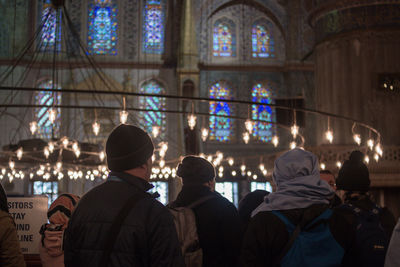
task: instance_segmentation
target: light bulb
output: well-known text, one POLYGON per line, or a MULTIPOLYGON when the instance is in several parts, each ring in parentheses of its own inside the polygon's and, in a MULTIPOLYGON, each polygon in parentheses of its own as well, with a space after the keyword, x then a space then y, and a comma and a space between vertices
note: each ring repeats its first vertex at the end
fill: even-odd
POLYGON ((375 152, 374 157, 375 161, 378 162, 379 160, 379 155, 376 153, 375 152))
POLYGON ((23 149, 21 146, 16 152, 16 153, 18 160, 22 160, 21 159, 23 155, 23 149))
POLYGON ((252 172, 251 171, 247 171, 247 176, 251 177, 250 176, 252 175, 252 172))
POLYGON ((125 110, 123 110, 119 112, 120 118, 120 122, 121 124, 125 124, 127 122, 128 116, 129 115, 127 111, 125 110))
POLYGON ((159 134, 160 132, 160 127, 158 126, 153 126, 152 129, 152 134, 155 139, 159 134))
POLYGON ((383 87, 384 85, 384 88, 387 88, 387 83, 384 83, 383 87))
POLYGON ((375 150, 378 155, 382 157, 383 153, 383 151, 379 142, 375 147, 375 150))
POLYGON ((341 168, 342 164, 339 160, 338 162, 337 160, 336 165, 338 168, 341 168))
POLYGON ((49 142, 48 145, 48 149, 51 154, 54 150, 54 143, 53 142, 49 142))
POLYGON ((246 169, 246 166, 245 165, 241 165, 241 167, 240 168, 243 173, 246 169))
POLYGON ((264 163, 263 165, 262 162, 259 166, 259 168, 262 172, 265 168, 264 163))
POLYGON ((78 149, 74 151, 76 157, 79 158, 80 154, 81 153, 79 149, 78 149))
POLYGON ((164 150, 160 150, 159 152, 159 156, 162 158, 164 158, 166 153, 164 150))
POLYGON ((223 153, 219 151, 216 152, 217 159, 222 160, 223 158, 223 153))
POLYGON ((99 134, 100 130, 100 125, 96 120, 92 125, 93 132, 95 135, 96 136, 99 134))
POLYGON ((253 176, 254 181, 255 180, 259 177, 255 174, 253 176))
POLYGON ((370 160, 367 154, 364 158, 364 162, 367 164, 368 164, 370 160))
POLYGON ((253 130, 253 124, 252 120, 248 119, 245 121, 245 127, 247 131, 251 134, 253 130))
POLYGON ((53 108, 52 108, 48 110, 49 121, 53 124, 55 122, 57 114, 56 110, 53 108))
POLYGON ((295 138, 296 138, 299 131, 299 127, 295 124, 291 127, 291 133, 294 139, 295 138))
POLYGON ((325 135, 326 139, 330 142, 328 143, 332 143, 333 139, 333 132, 330 130, 329 130, 325 132, 325 135))
POLYGON ((73 152, 74 151, 75 151, 79 149, 78 143, 76 142, 75 141, 72 145, 73 152))
POLYGON ((265 177, 267 174, 267 169, 264 169, 262 172, 265 177))
POLYGON ((372 149, 373 151, 374 144, 374 140, 372 139, 368 139, 367 142, 367 144, 371 151, 372 149))
POLYGON ((359 134, 354 134, 353 137, 354 141, 359 145, 361 144, 361 138, 359 134))
POLYGON ((249 144, 248 143, 250 139, 250 136, 248 132, 244 132, 246 133, 243 133, 243 140, 245 144, 249 144))
POLYGON ((160 160, 159 164, 160 168, 163 168, 165 165, 165 161, 164 160, 160 160))
POLYGON ((201 137, 204 143, 206 140, 207 140, 209 131, 207 128, 202 128, 201 131, 201 137))
POLYGON ((290 144, 290 149, 295 149, 296 147, 296 142, 292 141, 290 144))
POLYGON ((103 161, 105 157, 105 155, 104 151, 102 151, 99 153, 99 157, 100 161, 103 161))
POLYGON ((11 170, 13 170, 15 166, 15 162, 12 160, 9 161, 9 166, 11 170))
POLYGON ((162 150, 166 152, 168 149, 168 143, 166 142, 162 142, 161 146, 161 150, 162 150))
POLYGON ((276 135, 272 137, 272 142, 275 147, 277 147, 278 143, 279 145, 279 140, 278 135, 277 137, 276 135))
POLYGON ((207 159, 210 163, 212 160, 212 156, 210 154, 208 157, 207 155, 207 159))
POLYGON ((223 172, 224 170, 223 166, 220 166, 218 169, 219 172, 223 172))
POLYGON ((62 161, 61 163, 60 161, 56 163, 56 167, 58 171, 59 170, 62 168, 62 161))
POLYGON ((67 137, 66 137, 64 137, 62 141, 62 143, 66 149, 67 145, 68 147, 69 141, 67 137))
POLYGON ((38 128, 37 122, 35 121, 33 121, 29 123, 31 133, 33 134, 31 135, 34 135, 38 128))
POLYGON ((321 169, 324 170, 325 170, 326 166, 325 163, 321 163, 320 166, 321 169))
POLYGON ((233 171, 231 172, 232 176, 236 176, 237 172, 236 174, 236 171, 233 171))
POLYGON ((231 166, 233 166, 234 162, 234 160, 231 156, 229 159, 228 157, 228 164, 231 166))
POLYGON ((187 120, 188 118, 188 125, 191 130, 193 130, 195 128, 196 124, 197 117, 193 114, 189 114, 187 120))

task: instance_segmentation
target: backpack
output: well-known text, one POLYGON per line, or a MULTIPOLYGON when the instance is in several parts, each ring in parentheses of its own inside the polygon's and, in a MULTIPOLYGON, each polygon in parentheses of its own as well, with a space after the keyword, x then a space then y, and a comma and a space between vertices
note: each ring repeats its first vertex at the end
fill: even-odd
POLYGON ((172 204, 167 206, 174 219, 175 224, 179 242, 180 244, 186 267, 202 267, 203 261, 203 252, 201 248, 197 232, 196 219, 195 215, 192 209, 202 204, 208 200, 216 196, 209 195, 211 196, 206 196, 196 201, 190 205, 185 207, 176 207, 172 204))
POLYGON ((356 234, 356 242, 355 244, 356 248, 357 262, 363 267, 374 266, 384 266, 385 256, 389 242, 389 238, 387 235, 380 222, 380 216, 382 209, 375 204, 371 210, 363 210, 351 204, 347 203, 340 207, 351 210, 357 219, 356 234))
POLYGON ((333 213, 331 209, 327 209, 310 223, 302 227, 299 225, 295 226, 288 218, 278 211, 271 211, 282 221, 283 221, 290 236, 290 239, 279 256, 275 260, 273 266, 280 266, 284 267, 289 266, 313 267, 324 266, 340 266, 344 255, 344 250, 337 242, 332 235, 329 227, 328 222, 333 213))

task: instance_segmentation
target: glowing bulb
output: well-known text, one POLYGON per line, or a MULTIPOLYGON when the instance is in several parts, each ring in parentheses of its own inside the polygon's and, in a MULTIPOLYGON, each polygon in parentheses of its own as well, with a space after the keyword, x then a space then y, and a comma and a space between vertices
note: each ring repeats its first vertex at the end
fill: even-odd
POLYGON ((244 132, 246 133, 243 133, 243 140, 245 144, 249 144, 248 143, 250 139, 250 136, 248 132, 244 132))
POLYGON ((54 143, 53 142, 49 142, 48 145, 48 149, 50 152, 51 154, 54 150, 54 143))
POLYGON ((210 163, 212 160, 212 156, 210 154, 207 158, 207 159, 210 163))
POLYGON ((265 177, 267 174, 267 170, 265 168, 262 172, 265 177))
POLYGON ((21 146, 16 152, 16 153, 18 160, 22 160, 21 159, 23 155, 23 149, 21 146))
POLYGON ((263 165, 262 162, 259 166, 259 168, 262 172, 265 168, 264 163, 263 165))
POLYGON ((220 171, 218 172, 223 172, 224 170, 223 166, 220 166, 218 170, 220 171))
POLYGON ((251 134, 253 130, 253 122, 249 119, 248 118, 245 122, 245 127, 247 131, 251 134))
POLYGON ((79 147, 77 142, 75 142, 72 144, 72 148, 74 152, 75 151, 79 150, 79 147))
POLYGON ((354 141, 359 145, 361 144, 361 138, 359 134, 354 134, 353 137, 354 141))
POLYGON ((292 141, 290 144, 290 149, 295 149, 296 147, 296 142, 292 141))
POLYGON ((74 151, 76 157, 79 158, 79 157, 81 153, 79 149, 78 149, 74 151))
POLYGON ((195 128, 196 124, 197 117, 193 114, 189 114, 187 120, 188 118, 188 125, 191 130, 193 130, 195 128))
POLYGON ((219 151, 216 152, 217 159, 222 160, 223 158, 223 153, 219 151))
POLYGON ((243 173, 246 169, 246 166, 245 165, 241 165, 241 167, 240 168, 243 173))
POLYGON ((372 149, 373 151, 374 144, 374 140, 372 139, 368 139, 367 144, 371 151, 372 149))
POLYGON ((13 170, 15 166, 15 162, 12 160, 9 161, 9 166, 11 170, 13 170))
POLYGON ((164 150, 160 150, 159 152, 159 156, 162 158, 164 158, 166 153, 164 150))
POLYGON ((32 121, 31 123, 30 121, 29 127, 30 125, 30 130, 32 134, 33 135, 34 135, 38 128, 37 122, 36 121, 32 121))
POLYGON ((62 167, 62 162, 57 162, 56 165, 57 170, 60 170, 62 167))
POLYGON ((121 124, 125 124, 127 122, 128 116, 129 115, 127 111, 123 110, 119 112, 120 118, 120 122, 121 124))
POLYGON ((160 132, 160 127, 158 126, 153 126, 152 129, 152 134, 155 139, 159 134, 160 132))
POLYGON ((382 157, 383 153, 383 151, 379 142, 375 147, 375 150, 378 155, 382 157))
POLYGON ((57 114, 55 109, 53 108, 52 108, 48 110, 48 115, 49 121, 53 124, 55 122, 57 114))
POLYGON ((201 137, 204 143, 206 140, 207 140, 209 131, 207 128, 202 128, 201 131, 201 137))
POLYGON ((104 151, 102 151, 99 153, 99 157, 100 161, 103 161, 105 157, 105 155, 104 151))
POLYGON ((69 141, 67 137, 66 137, 64 137, 62 141, 62 143, 66 149, 67 145, 68 147, 69 141))
POLYGON ((233 166, 234 162, 234 159, 230 157, 229 159, 228 157, 228 164, 231 166, 233 166))
POLYGON ((276 135, 272 137, 272 142, 275 147, 277 147, 278 143, 279 145, 279 140, 278 135, 277 137, 276 135))
POLYGON ((168 143, 164 142, 163 142, 161 146, 161 150, 162 150, 166 152, 168 149, 168 143))
POLYGON ((364 158, 364 162, 367 164, 369 164, 370 159, 369 158, 367 154, 364 158))
POLYGON ((259 177, 255 174, 253 176, 254 181, 255 180, 259 177))
POLYGON ((393 85, 390 85, 390 90, 393 90, 394 89, 393 85))
POLYGON ((164 160, 160 160, 159 164, 160 168, 163 168, 165 165, 165 161, 164 160))
POLYGON ((384 83, 383 87, 384 85, 384 88, 387 88, 387 83, 384 83))
POLYGON ((342 164, 339 160, 338 162, 337 160, 336 165, 338 168, 341 168, 342 164))
POLYGON ((324 170, 325 170, 326 166, 325 163, 321 163, 320 166, 321 169, 324 170))
POLYGON ((379 160, 379 155, 376 153, 375 152, 374 157, 375 161, 378 162, 379 160))
POLYGON ((325 132, 325 135, 326 139, 330 142, 328 143, 332 143, 333 139, 333 132, 330 130, 329 130, 325 132))
POLYGON ((236 174, 236 171, 232 171, 231 175, 232 173, 232 176, 236 176, 237 172, 236 174))
POLYGON ((247 171, 247 176, 251 177, 250 176, 252 175, 252 172, 251 171, 247 171))
POLYGON ((295 138, 296 138, 299 131, 299 127, 295 124, 291 127, 291 133, 294 139, 295 138))
POLYGON ((96 120, 92 125, 93 132, 95 135, 96 136, 99 134, 100 130, 100 125, 96 120))

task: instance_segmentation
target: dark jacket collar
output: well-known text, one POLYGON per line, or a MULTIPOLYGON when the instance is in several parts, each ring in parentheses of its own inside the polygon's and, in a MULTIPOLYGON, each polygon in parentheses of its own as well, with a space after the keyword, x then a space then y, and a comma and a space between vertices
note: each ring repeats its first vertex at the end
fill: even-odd
POLYGON ((111 172, 108 177, 115 176, 119 178, 123 181, 129 184, 134 186, 140 190, 145 191, 145 192, 154 187, 154 186, 149 183, 143 179, 123 172, 117 172, 111 171, 111 172))

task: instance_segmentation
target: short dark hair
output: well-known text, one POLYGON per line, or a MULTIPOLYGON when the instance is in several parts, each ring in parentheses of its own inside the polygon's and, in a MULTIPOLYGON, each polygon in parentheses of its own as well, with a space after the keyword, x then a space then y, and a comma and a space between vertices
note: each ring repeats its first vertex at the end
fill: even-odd
POLYGON ((320 174, 330 174, 334 176, 334 175, 331 171, 327 170, 322 170, 321 169, 320 174))

